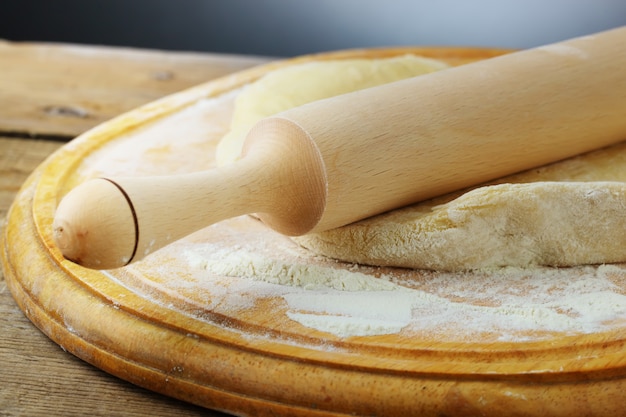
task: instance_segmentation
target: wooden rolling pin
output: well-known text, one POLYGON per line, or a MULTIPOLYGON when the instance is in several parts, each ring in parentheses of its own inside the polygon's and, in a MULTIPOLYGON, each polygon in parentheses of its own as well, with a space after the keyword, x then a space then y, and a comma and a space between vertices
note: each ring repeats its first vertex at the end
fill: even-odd
POLYGON ((99 179, 90 180, 71 191, 60 203, 53 223, 55 241, 65 257, 87 267, 102 269, 124 266, 185 235, 226 218, 255 212, 272 229, 287 235, 298 235, 337 227, 399 207, 626 140, 626 27, 519 52, 304 105, 260 121, 248 134, 241 159, 233 164, 204 172, 173 176, 99 179))

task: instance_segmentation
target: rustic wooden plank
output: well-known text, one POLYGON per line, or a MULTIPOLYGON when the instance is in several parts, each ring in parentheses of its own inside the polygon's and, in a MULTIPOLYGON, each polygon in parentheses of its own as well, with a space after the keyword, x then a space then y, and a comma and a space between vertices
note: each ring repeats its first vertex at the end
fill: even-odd
POLYGON ((221 54, 207 54, 77 45, 9 42, 0 40, 0 127, 0 133, 39 135, 46 137, 72 137, 112 117, 158 98, 229 73, 267 62, 270 58, 221 54))
POLYGON ((2 360, 0 367, 0 377, 2 381, 0 392, 0 416, 82 416, 86 415, 101 416, 219 416, 223 414, 207 410, 150 392, 109 375, 93 367, 64 351, 36 329, 23 315, 11 297, 4 280, 0 278, 0 330, 4 341, 0 346, 0 356, 2 360))
POLYGON ((22 184, 34 169, 50 154, 60 147, 61 143, 48 141, 4 138, 0 136, 0 219, 4 218, 12 201, 22 184))
MULTIPOLYGON (((111 376, 65 352, 41 332, 24 316, 11 296, 0 269, 0 359, 0 416, 149 416, 225 416, 220 413, 207 410, 148 391, 111 376)), ((0 137, 0 234, 3 228, 5 216, 21 184, 42 161, 63 144, 55 142, 0 137)))

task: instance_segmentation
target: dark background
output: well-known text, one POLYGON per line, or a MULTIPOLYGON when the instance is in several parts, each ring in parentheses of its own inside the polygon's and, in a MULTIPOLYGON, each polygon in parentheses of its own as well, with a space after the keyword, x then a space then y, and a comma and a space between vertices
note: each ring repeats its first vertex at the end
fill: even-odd
POLYGON ((347 48, 404 45, 435 45, 522 48, 535 46, 626 24, 626 0, 0 0, 0 38, 11 40, 50 41, 181 50, 285 56, 347 48))

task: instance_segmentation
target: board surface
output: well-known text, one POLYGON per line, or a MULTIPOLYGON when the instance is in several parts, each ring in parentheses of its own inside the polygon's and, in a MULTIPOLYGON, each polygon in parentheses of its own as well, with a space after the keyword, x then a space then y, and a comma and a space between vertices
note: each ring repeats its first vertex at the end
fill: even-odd
POLYGON ((216 144, 228 128, 234 99, 241 87, 275 68, 315 59, 392 56, 409 52, 442 59, 456 65, 496 55, 503 52, 478 49, 401 49, 350 51, 304 57, 255 68, 175 94, 104 123, 60 149, 31 175, 12 207, 1 248, 7 282, 20 307, 43 332, 73 354, 117 376, 153 390, 208 407, 243 415, 572 415, 576 414, 619 415, 625 410, 626 364, 626 269, 618 265, 564 269, 504 270, 488 273, 450 274, 350 265, 316 257, 246 215, 212 226, 161 250, 132 266, 105 272, 86 270, 63 259, 52 243, 51 224, 57 202, 72 187, 87 178, 102 175, 142 175, 187 172, 211 168, 216 144))

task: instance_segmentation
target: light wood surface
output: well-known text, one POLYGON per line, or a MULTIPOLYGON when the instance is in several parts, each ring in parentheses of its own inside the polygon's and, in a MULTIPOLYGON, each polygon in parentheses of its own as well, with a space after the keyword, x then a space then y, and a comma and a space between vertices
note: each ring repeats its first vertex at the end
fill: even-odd
MULTIPOLYGON (((225 74, 265 62, 268 58, 213 54, 191 54, 116 48, 36 43, 16 43, 0 40, 0 232, 4 229, 5 216, 21 185, 36 167, 68 140, 109 118, 157 98, 225 74)), ((17 307, 0 272, 0 416, 216 416, 224 414, 204 409, 145 390, 99 370, 63 350, 35 327, 17 307)))
MULTIPOLYGON (((286 238, 272 232, 253 219, 245 216, 211 227, 167 247, 133 266, 105 273, 88 270, 66 261, 52 242, 52 220, 57 199, 86 177, 132 171, 138 175, 206 169, 207 156, 225 131, 234 90, 270 69, 273 65, 202 85, 114 119, 59 150, 31 175, 11 212, 2 253, 11 271, 7 283, 23 310, 47 335, 78 356, 115 375, 145 387, 212 408, 227 410, 243 415, 388 415, 530 415, 544 416, 619 415, 625 408, 626 360, 624 353, 624 322, 620 319, 600 323, 597 333, 540 329, 541 318, 529 327, 510 327, 511 321, 482 328, 482 315, 470 321, 452 319, 429 328, 417 316, 416 327, 404 325, 396 331, 378 334, 345 336, 299 323, 290 316, 308 311, 303 306, 290 311, 289 299, 312 300, 324 304, 327 297, 355 297, 364 291, 349 294, 267 283, 260 286, 247 275, 216 273, 201 262, 217 261, 249 262, 254 270, 256 255, 283 262, 285 267, 323 268, 367 275, 378 286, 386 273, 407 290, 420 289, 420 304, 434 297, 433 309, 445 304, 455 307, 469 301, 471 310, 490 311, 500 300, 480 298, 485 289, 499 284, 478 274, 447 279, 419 271, 368 268, 336 263, 311 255, 286 238), (188 141, 172 144, 167 131, 184 117, 188 141), (447 290, 458 281, 476 288, 468 300, 447 290), (195 105, 208 99, 212 106, 195 105), (190 252, 196 254, 196 261, 190 262, 190 252), (246 249, 254 256, 246 261, 246 249)), ((427 49, 414 52, 444 57, 448 52, 464 61, 491 56, 493 51, 427 49)), ((500 282, 502 294, 543 295, 525 280, 500 282)), ((382 304, 371 302, 366 310, 389 309, 403 303, 401 293, 385 292, 382 304)), ((353 51, 342 56, 376 56, 404 53, 408 50, 353 51)), ((584 279, 566 271, 559 277, 551 276, 550 285, 584 279)), ((611 284, 622 292, 626 286, 623 274, 616 273, 611 284)))
POLYGON ((0 40, 1 80, 2 112, 0 116, 0 131, 12 133, 19 132, 51 138, 62 139, 75 136, 94 126, 119 114, 161 97, 213 78, 264 62, 267 58, 231 55, 188 53, 75 45, 28 43, 16 43, 0 40))

